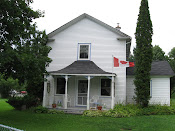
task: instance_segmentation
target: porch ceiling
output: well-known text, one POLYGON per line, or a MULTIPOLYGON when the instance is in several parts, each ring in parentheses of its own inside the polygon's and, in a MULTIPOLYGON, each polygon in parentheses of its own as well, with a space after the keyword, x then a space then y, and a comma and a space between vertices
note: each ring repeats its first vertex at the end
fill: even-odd
POLYGON ((55 75, 78 75, 83 76, 87 75, 94 76, 115 76, 115 74, 114 73, 106 72, 99 67, 92 61, 74 61, 73 63, 66 67, 62 69, 57 71, 53 71, 49 72, 50 74, 55 75))

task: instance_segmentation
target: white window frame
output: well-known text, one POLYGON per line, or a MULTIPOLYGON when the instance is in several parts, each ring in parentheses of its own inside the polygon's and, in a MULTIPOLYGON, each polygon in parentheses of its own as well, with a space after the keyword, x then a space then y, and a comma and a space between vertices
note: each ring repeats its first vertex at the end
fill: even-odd
POLYGON ((77 60, 91 60, 91 43, 78 43, 78 47, 77 60), (80 46, 83 45, 88 45, 89 46, 88 53, 88 58, 87 59, 83 58, 80 58, 80 46))

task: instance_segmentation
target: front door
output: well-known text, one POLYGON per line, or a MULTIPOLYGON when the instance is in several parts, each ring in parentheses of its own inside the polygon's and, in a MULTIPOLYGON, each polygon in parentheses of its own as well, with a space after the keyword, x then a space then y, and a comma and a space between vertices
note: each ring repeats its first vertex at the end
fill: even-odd
POLYGON ((87 105, 87 96, 88 84, 88 80, 78 80, 78 105, 87 105))

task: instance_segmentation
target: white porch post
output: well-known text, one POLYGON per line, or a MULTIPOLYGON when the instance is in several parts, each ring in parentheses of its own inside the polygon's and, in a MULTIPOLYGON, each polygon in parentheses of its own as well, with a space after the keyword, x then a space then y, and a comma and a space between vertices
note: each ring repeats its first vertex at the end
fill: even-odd
POLYGON ((67 109, 67 88, 68 76, 66 74, 65 79, 66 81, 65 86, 65 98, 64 103, 65 101, 64 105, 64 109, 67 109))
POLYGON ((111 94, 112 98, 111 103, 111 109, 113 109, 114 105, 114 76, 112 76, 112 84, 111 88, 112 88, 111 94))
MULTIPOLYGON (((46 98, 47 88, 47 84, 48 83, 44 82, 44 86, 43 99, 43 107, 46 107, 46 98)), ((44 75, 44 78, 46 78, 46 75, 44 75)))
POLYGON ((88 76, 88 86, 87 99, 87 110, 89 110, 89 102, 90 90, 90 76, 88 76))

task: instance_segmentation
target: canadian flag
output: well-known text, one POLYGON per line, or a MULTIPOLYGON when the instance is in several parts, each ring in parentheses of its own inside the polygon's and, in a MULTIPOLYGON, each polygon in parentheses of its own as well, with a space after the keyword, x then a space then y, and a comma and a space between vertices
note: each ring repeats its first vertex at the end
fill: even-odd
POLYGON ((121 66, 130 67, 134 67, 134 65, 135 67, 134 62, 124 61, 117 59, 119 58, 114 57, 114 67, 120 67, 118 66, 123 67, 121 66))

